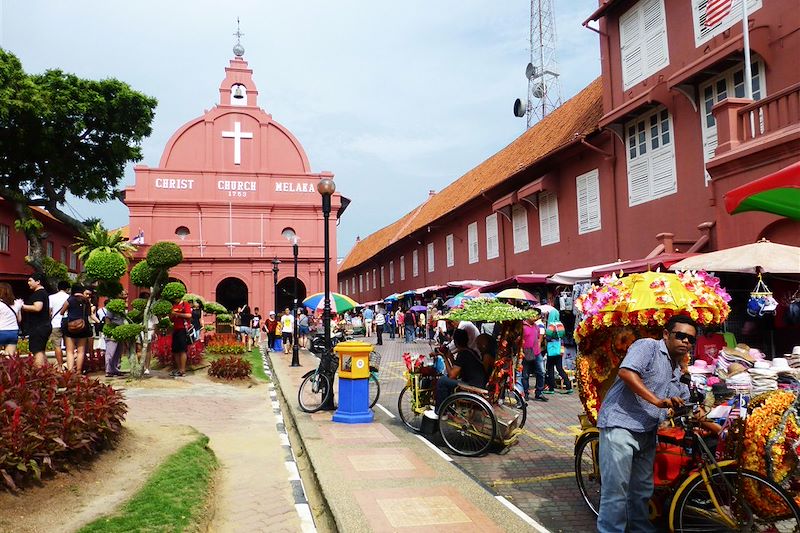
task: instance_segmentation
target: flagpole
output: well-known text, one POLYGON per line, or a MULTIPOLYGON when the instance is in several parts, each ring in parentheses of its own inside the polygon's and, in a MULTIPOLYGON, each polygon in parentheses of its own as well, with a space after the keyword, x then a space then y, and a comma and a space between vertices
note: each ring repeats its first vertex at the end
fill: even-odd
MULTIPOLYGON (((752 74, 750 48, 748 14, 748 0, 742 0, 742 25, 743 39, 744 65, 745 98, 753 101, 752 86, 752 74)), ((749 113, 751 139, 755 136, 755 130, 753 112, 749 113)))

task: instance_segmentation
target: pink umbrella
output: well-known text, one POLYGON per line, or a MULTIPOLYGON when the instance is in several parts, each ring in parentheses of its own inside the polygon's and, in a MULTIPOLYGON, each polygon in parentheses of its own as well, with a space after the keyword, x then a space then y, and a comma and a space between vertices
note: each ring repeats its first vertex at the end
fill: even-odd
POLYGON ((531 293, 522 289, 518 288, 510 288, 502 291, 496 294, 496 298, 501 299, 510 299, 527 301, 532 302, 538 302, 538 298, 537 298, 531 293))

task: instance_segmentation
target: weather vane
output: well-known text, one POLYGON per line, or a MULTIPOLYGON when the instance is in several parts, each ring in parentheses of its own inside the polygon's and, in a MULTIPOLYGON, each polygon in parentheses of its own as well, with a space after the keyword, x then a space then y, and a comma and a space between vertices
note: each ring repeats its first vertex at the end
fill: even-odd
POLYGON ((242 57, 244 53, 244 48, 241 44, 240 39, 244 35, 240 30, 240 24, 239 17, 237 17, 237 31, 233 35, 237 37, 237 42, 234 46, 233 51, 236 57, 242 57))

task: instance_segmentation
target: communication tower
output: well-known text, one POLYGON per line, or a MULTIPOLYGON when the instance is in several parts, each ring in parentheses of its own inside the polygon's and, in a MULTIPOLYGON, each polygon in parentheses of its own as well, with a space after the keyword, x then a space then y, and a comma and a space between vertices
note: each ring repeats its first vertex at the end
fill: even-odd
POLYGON ((528 128, 533 124, 561 105, 561 91, 556 54, 556 29, 553 5, 554 0, 531 0, 530 19, 530 61, 525 70, 525 75, 528 81, 527 99, 517 99, 514 104, 514 114, 518 117, 526 117, 528 128))

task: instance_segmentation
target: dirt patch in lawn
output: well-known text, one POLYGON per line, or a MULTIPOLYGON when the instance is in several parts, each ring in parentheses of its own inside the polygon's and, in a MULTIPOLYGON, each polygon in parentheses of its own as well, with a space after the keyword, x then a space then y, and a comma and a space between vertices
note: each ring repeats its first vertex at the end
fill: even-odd
POLYGON ((0 491, 0 531, 31 532, 72 532, 89 522, 120 507, 143 485, 154 469, 170 455, 196 437, 197 433, 189 426, 162 426, 154 424, 126 423, 121 437, 116 447, 105 451, 93 461, 73 468, 70 472, 57 474, 45 480, 41 486, 30 487, 16 494, 0 491))

